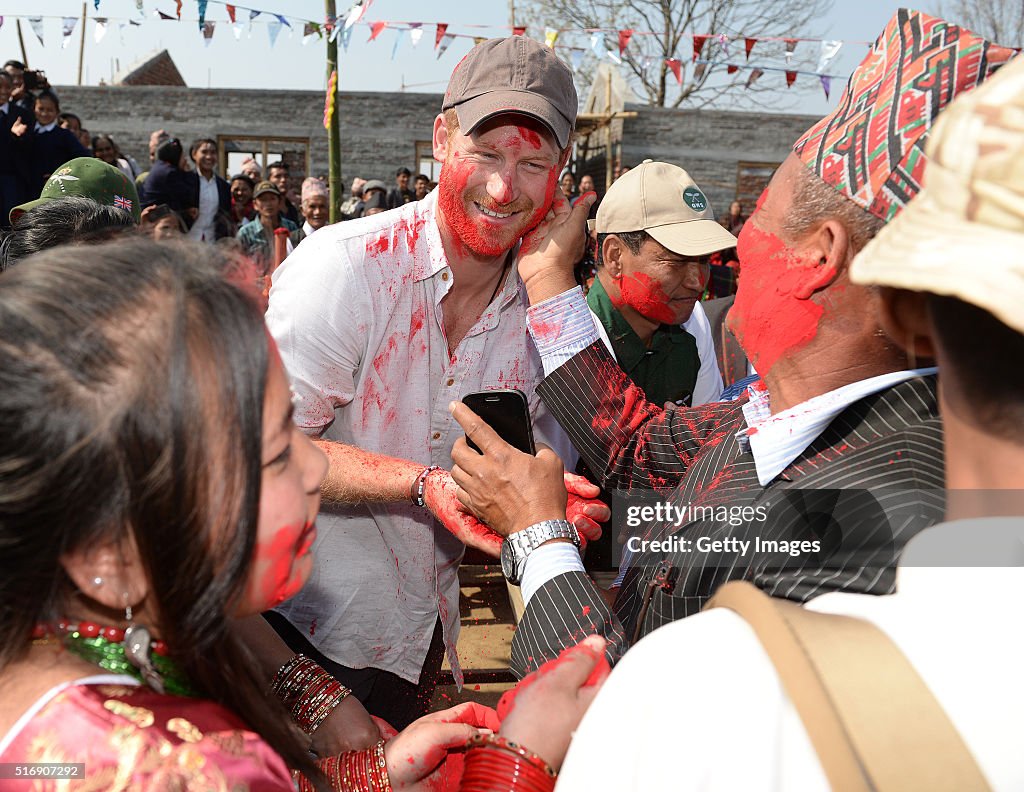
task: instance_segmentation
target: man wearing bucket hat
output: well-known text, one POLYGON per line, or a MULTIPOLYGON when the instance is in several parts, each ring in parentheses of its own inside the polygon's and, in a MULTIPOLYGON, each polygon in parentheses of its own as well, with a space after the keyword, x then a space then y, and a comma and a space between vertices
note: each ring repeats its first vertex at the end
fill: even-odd
MULTIPOLYGON (((945 104, 978 84, 1014 54, 942 19, 903 10, 896 13, 854 74, 836 110, 804 134, 774 176, 738 241, 743 277, 728 322, 767 386, 738 402, 669 411, 647 402, 596 341, 581 293, 573 290, 565 250, 580 232, 555 217, 519 264, 531 300, 530 323, 548 374, 538 390, 605 487, 635 497, 651 490, 679 512, 638 512, 631 532, 643 544, 611 608, 583 573, 578 553, 565 543, 545 544, 525 566, 522 590, 528 605, 513 642, 513 669, 522 674, 594 630, 608 636, 613 660, 633 641, 663 624, 696 613, 724 581, 747 578, 772 595, 803 602, 829 590, 887 594, 894 586, 896 557, 909 537, 941 516, 942 446, 934 370, 918 369, 878 328, 876 291, 849 283, 849 266, 855 254, 917 193, 924 164, 924 137, 945 104), (792 500, 810 491, 853 493, 813 507, 792 500), (792 562, 757 549, 767 547, 795 550, 792 562), (695 504, 725 511, 693 513, 682 508, 695 504), (745 518, 729 509, 755 508, 745 518)), ((458 405, 454 414, 478 446, 498 453, 472 457, 460 443, 454 449, 460 500, 499 533, 507 535, 560 513, 541 460, 517 457, 458 405), (513 515, 503 504, 524 502, 532 507, 513 515)))
MULTIPOLYGON (((369 711, 401 727, 427 708, 446 649, 457 681, 462 679, 455 648, 459 630, 458 566, 467 540, 496 556, 498 539, 457 508, 449 472, 451 446, 462 433, 446 410, 449 401, 484 389, 519 389, 527 395, 538 437, 571 453, 564 435, 539 406, 534 390, 542 375, 541 361, 526 332, 526 296, 514 267, 518 241, 547 215, 554 199, 557 177, 568 156, 578 103, 570 69, 547 47, 522 35, 477 44, 455 69, 433 127, 433 156, 443 163, 438 189, 419 202, 323 229, 306 239, 274 274, 267 319, 297 393, 296 424, 321 440, 330 459, 311 584, 269 617, 292 648, 314 658, 365 702, 369 711)), ((580 491, 596 497, 597 488, 587 484, 580 491)), ((567 523, 559 535, 575 536, 567 523)))
POLYGON ((9 216, 12 223, 23 214, 47 202, 70 196, 77 196, 89 198, 102 205, 117 208, 130 214, 137 225, 141 219, 141 208, 137 190, 134 183, 117 168, 93 157, 74 158, 56 169, 43 186, 39 198, 12 208, 9 216))

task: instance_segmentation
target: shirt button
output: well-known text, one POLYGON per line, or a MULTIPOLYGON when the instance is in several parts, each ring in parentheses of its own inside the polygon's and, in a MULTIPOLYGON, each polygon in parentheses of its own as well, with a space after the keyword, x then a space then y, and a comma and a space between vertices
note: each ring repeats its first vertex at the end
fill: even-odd
POLYGON ((432 436, 432 440, 437 440, 441 438, 441 433, 439 432, 434 432, 432 436))
POLYGON ((453 378, 449 378, 446 383, 447 386, 450 387, 454 384, 455 380, 453 378))
POLYGON ((443 272, 441 276, 442 280, 444 281, 448 281, 449 277, 449 273, 447 272, 443 272))

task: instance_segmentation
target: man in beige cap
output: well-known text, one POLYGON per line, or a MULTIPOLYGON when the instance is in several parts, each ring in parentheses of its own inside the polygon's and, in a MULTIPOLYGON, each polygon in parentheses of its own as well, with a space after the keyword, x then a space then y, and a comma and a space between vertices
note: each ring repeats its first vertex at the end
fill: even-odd
MULTIPOLYGON (((438 189, 422 199, 383 213, 328 227, 307 238, 275 273, 266 317, 297 395, 295 421, 300 428, 319 439, 330 460, 315 552, 316 565, 306 589, 268 617, 293 649, 312 657, 352 690, 371 712, 400 728, 427 710, 445 651, 458 681, 459 586, 457 572, 467 539, 496 556, 500 539, 458 509, 449 472, 451 447, 462 432, 446 410, 448 402, 480 389, 515 388, 527 394, 538 437, 572 454, 564 435, 544 412, 534 391, 543 374, 540 359, 525 329, 527 300, 514 264, 519 239, 549 213, 569 150, 578 103, 571 72, 551 49, 521 35, 477 44, 455 69, 433 128, 433 155, 443 163, 438 189)), ((581 491, 595 497, 598 488, 586 484, 581 491)))
POLYGON ((597 276, 586 299, 599 324, 597 330, 622 368, 654 403, 691 406, 718 400, 723 386, 712 349, 699 349, 693 332, 700 335, 702 341, 713 341, 702 329, 700 299, 708 280, 710 253, 736 246, 736 238, 716 222, 708 199, 685 170, 670 163, 646 161, 615 182, 607 193, 591 226, 598 234, 597 276))
MULTIPOLYGON (((616 366, 587 323, 592 321, 563 250, 580 231, 554 219, 519 265, 533 305, 529 319, 548 374, 538 390, 604 486, 624 493, 623 516, 636 556, 611 607, 583 573, 578 553, 566 543, 549 543, 518 555, 526 610, 513 642, 513 669, 522 674, 592 631, 607 636, 613 661, 637 639, 662 625, 697 613, 725 581, 748 579, 770 594, 804 603, 829 590, 881 594, 893 591, 898 553, 915 532, 941 517, 942 443, 934 369, 920 368, 878 328, 876 291, 850 284, 849 269, 854 256, 918 191, 926 160, 922 147, 932 123, 946 103, 976 86, 1014 54, 942 19, 903 9, 895 14, 852 76, 837 109, 806 131, 777 171, 737 241, 743 273, 729 323, 764 383, 739 402, 666 410, 650 401, 616 366)), ((518 456, 493 437, 460 404, 454 413, 484 455, 470 455, 460 441, 453 451, 460 500, 499 533, 509 536, 561 515, 560 492, 548 483, 557 469, 548 455, 518 456)))

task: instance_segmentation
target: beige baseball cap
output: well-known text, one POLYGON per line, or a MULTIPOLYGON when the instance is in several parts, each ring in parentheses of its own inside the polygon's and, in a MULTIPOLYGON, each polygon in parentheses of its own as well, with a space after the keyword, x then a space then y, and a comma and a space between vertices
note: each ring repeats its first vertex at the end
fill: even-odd
POLYGON ((685 256, 701 256, 736 246, 737 238, 716 222, 708 199, 685 170, 669 163, 646 160, 640 165, 633 168, 613 183, 601 202, 595 219, 588 222, 589 227, 600 234, 645 231, 668 250, 685 256))
POLYGON ((467 135, 487 119, 503 113, 517 113, 538 119, 551 130, 561 150, 567 146, 576 120, 578 101, 571 71, 554 53, 552 49, 522 35, 515 35, 507 38, 486 40, 475 46, 455 68, 443 100, 442 110, 455 108, 459 121, 460 130, 467 135))
POLYGON ((990 312, 1002 322, 1024 334, 1024 192, 1024 58, 1019 57, 1000 69, 987 83, 955 100, 940 116, 926 145, 927 166, 921 191, 857 256, 851 268, 851 280, 861 284, 874 284, 955 297, 990 312))

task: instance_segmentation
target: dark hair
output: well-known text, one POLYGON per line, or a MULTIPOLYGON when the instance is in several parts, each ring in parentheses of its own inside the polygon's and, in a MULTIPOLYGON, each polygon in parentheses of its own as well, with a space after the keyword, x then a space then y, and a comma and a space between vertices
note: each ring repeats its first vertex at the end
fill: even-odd
POLYGON ((119 148, 113 138, 108 134, 102 133, 92 137, 92 148, 95 150, 97 144, 101 141, 105 141, 109 143, 116 154, 120 154, 119 148))
POLYGON ((17 60, 11 59, 4 63, 3 70, 5 70, 10 67, 23 71, 27 70, 25 64, 17 60))
POLYGON ((156 150, 156 155, 158 160, 171 164, 177 167, 179 164, 183 153, 183 149, 180 141, 176 138, 170 138, 160 143, 156 150))
POLYGON ((58 114, 58 121, 64 121, 73 120, 78 123, 81 128, 82 125, 80 117, 73 113, 67 112, 62 112, 58 114))
POLYGON ((268 173, 272 170, 277 169, 282 169, 287 172, 289 171, 289 167, 283 160, 279 160, 269 164, 266 169, 268 173))
POLYGON ((212 145, 216 148, 217 144, 215 140, 208 138, 199 138, 192 143, 189 150, 190 158, 194 159, 196 153, 201 146, 208 143, 212 145))
MULTIPOLYGON (((645 241, 651 238, 647 231, 641 230, 642 231, 616 233, 614 234, 635 256, 639 253, 645 241)), ((603 255, 603 249, 604 243, 607 237, 613 235, 609 233, 599 233, 597 241, 597 250, 596 263, 598 267, 604 266, 603 255)))
POLYGON ((0 395, 0 465, 4 478, 0 501, 0 670, 28 652, 33 624, 62 617, 67 599, 81 595, 61 569, 60 556, 96 542, 133 540, 149 582, 149 595, 161 616, 162 639, 199 694, 230 709, 267 740, 290 766, 322 781, 304 745, 297 740, 282 704, 268 694, 253 657, 233 634, 231 610, 244 590, 254 554, 260 492, 263 406, 269 355, 262 310, 254 295, 223 277, 225 254, 215 247, 131 240, 78 250, 58 249, 42 253, 4 275, 0 298, 0 395))
POLYGON ((428 185, 430 182, 430 178, 424 174, 421 173, 416 175, 414 182, 421 182, 419 181, 426 182, 428 185))
POLYGON ((249 184, 250 188, 255 189, 255 183, 248 175, 244 174, 238 174, 230 178, 229 184, 235 181, 240 180, 244 181, 249 184))
POLYGON ((59 114, 60 108, 60 103, 56 93, 51 90, 45 89, 35 95, 35 101, 37 102, 44 99, 48 99, 53 102, 53 103, 59 114))
POLYGON ((401 175, 410 176, 412 175, 410 170, 406 167, 401 167, 396 170, 395 176, 397 177, 401 175))
POLYGON ((374 193, 364 200, 363 212, 373 209, 387 209, 387 202, 385 192, 376 189, 370 192, 374 193))
POLYGON ((5 71, 0 70, 0 79, 4 80, 8 82, 12 82, 11 76, 5 71))
POLYGON ((953 381, 971 405, 978 422, 986 431, 1008 437, 1017 442, 1024 442, 1024 368, 1020 365, 1024 357, 1024 334, 1005 324, 986 310, 954 297, 929 295, 929 305, 939 342, 950 364, 941 374, 953 381))
POLYGON ((66 244, 93 244, 109 240, 135 228, 134 218, 129 211, 100 204, 92 199, 80 196, 68 196, 47 201, 18 217, 11 229, 0 244, 0 271, 4 270, 23 259, 38 252, 66 244))

